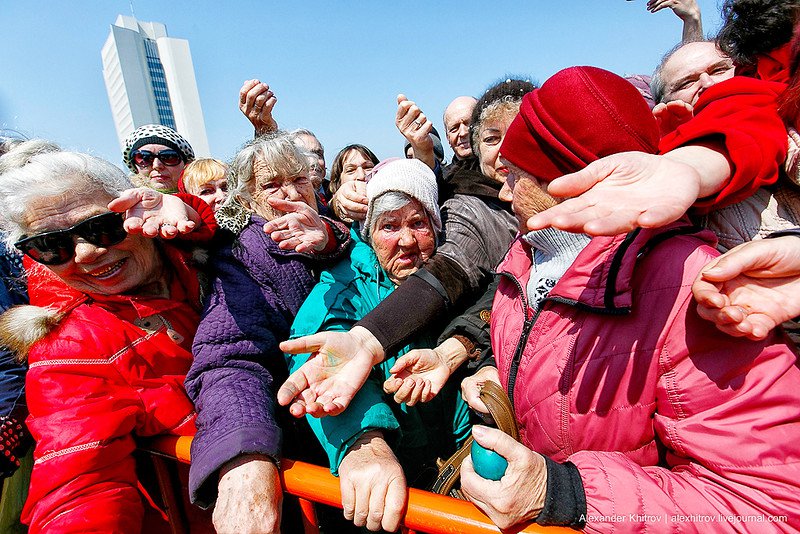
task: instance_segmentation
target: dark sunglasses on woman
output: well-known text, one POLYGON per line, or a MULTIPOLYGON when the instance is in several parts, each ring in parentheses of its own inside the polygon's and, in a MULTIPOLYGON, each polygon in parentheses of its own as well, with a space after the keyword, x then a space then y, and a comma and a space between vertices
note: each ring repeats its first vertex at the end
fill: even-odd
POLYGON ((73 258, 75 254, 75 238, 80 237, 92 244, 99 247, 108 247, 120 243, 128 236, 123 226, 124 219, 122 213, 109 212, 91 217, 67 229, 50 231, 28 237, 24 236, 14 244, 16 248, 26 254, 34 260, 45 265, 59 265, 65 263, 73 258))
POLYGON ((182 155, 177 151, 173 149, 168 149, 158 152, 154 152, 143 150, 137 150, 132 153, 132 160, 137 167, 151 167, 156 157, 160 160, 163 165, 168 166, 173 166, 177 165, 183 161, 182 155))

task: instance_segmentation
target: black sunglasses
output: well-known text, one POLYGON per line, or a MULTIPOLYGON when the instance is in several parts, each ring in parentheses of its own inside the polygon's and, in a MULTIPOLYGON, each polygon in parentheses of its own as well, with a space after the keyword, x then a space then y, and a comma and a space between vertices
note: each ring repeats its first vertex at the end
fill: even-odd
POLYGON ((75 256, 75 236, 81 237, 95 246, 104 247, 115 245, 121 242, 128 236, 123 226, 124 219, 122 213, 108 212, 91 217, 67 229, 50 231, 28 237, 24 236, 14 244, 16 248, 26 254, 34 260, 45 265, 59 265, 65 263, 75 256))
POLYGON ((177 151, 173 149, 167 149, 159 152, 154 152, 143 150, 137 150, 132 153, 132 159, 135 165, 139 167, 151 167, 156 157, 166 166, 173 166, 177 165, 183 161, 182 155, 177 151))

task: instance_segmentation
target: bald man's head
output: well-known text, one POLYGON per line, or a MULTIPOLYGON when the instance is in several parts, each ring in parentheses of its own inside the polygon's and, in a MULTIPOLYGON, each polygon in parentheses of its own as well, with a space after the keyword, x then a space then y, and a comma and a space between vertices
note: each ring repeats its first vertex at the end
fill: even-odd
POLYGON ((470 96, 459 96, 450 103, 445 110, 443 120, 446 135, 448 142, 456 155, 460 159, 464 159, 472 156, 472 151, 469 138, 469 127, 473 110, 478 100, 470 96))

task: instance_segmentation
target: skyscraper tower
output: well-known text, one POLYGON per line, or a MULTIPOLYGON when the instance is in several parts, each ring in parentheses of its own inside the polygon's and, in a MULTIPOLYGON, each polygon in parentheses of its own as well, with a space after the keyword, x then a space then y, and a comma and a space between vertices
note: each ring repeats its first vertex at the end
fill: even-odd
POLYGON ((121 149, 127 136, 138 127, 150 123, 162 124, 178 131, 189 141, 198 157, 206 157, 210 153, 188 40, 167 37, 166 25, 155 22, 142 22, 130 16, 119 15, 116 20, 102 49, 103 73, 113 117, 121 149))

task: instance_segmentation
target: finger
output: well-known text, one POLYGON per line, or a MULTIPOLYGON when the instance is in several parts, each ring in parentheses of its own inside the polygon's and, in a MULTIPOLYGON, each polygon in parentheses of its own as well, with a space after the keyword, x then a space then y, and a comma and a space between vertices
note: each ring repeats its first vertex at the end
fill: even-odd
POLYGON ((355 488, 353 484, 350 482, 348 477, 340 477, 340 486, 344 518, 349 521, 353 521, 356 499, 355 488))
POLYGON ((589 209, 590 205, 584 198, 579 197, 572 199, 566 200, 554 206, 536 214, 529 218, 527 222, 527 228, 532 231, 541 229, 553 226, 553 221, 559 217, 570 217, 584 210, 589 209))
POLYGON ((138 217, 127 217, 123 223, 123 227, 127 233, 134 235, 142 234, 142 228, 143 220, 138 217))
POLYGON ((107 205, 108 209, 115 212, 124 212, 131 208, 141 201, 141 196, 142 192, 138 187, 133 189, 128 189, 124 191, 107 205))
POLYGON ((726 295, 721 294, 719 289, 713 284, 699 279, 694 282, 692 288, 693 296, 699 305, 718 310, 731 303, 726 295))
POLYGON ((408 368, 414 365, 418 359, 415 354, 411 354, 415 351, 412 351, 408 354, 404 355, 397 359, 393 365, 389 370, 389 373, 397 375, 408 368))
POLYGON ((290 354, 299 354, 317 352, 325 344, 326 336, 324 332, 289 340, 284 341, 279 344, 280 350, 290 354))
MULTIPOLYGON (((414 380, 414 386, 411 392, 409 400, 407 401, 407 405, 411 406, 415 405, 421 401, 426 390, 426 385, 427 381, 421 378, 419 378, 414 380)), ((427 391, 430 392, 430 387, 428 383, 427 391)))
POLYGON ((550 182, 547 187, 547 192, 556 197, 565 197, 563 198, 575 197, 587 191, 613 173, 615 166, 605 159, 601 159, 591 163, 586 167, 577 172, 565 175, 550 182))
MULTIPOLYGON (((585 221, 583 224, 583 231, 588 234, 594 236, 604 236, 615 235, 631 231, 637 227, 637 223, 640 219, 640 215, 638 211, 630 210, 618 210, 603 216, 597 217, 585 217, 580 219, 585 221)), ((557 218, 556 224, 559 222, 557 218)))
POLYGON ((255 85, 260 83, 260 81, 256 79, 252 79, 244 82, 240 89, 239 96, 239 102, 241 107, 245 104, 247 100, 247 96, 249 92, 255 85))
POLYGON ((164 239, 172 239, 178 235, 178 231, 175 225, 168 223, 160 225, 159 232, 160 237, 164 239))
MULTIPOLYGON (((322 405, 325 415, 332 416, 338 415, 344 411, 347 407, 352 397, 346 397, 342 395, 330 401, 326 401, 322 405)), ((319 401, 322 403, 322 400, 319 401)))
POLYGON ((439 392, 434 390, 433 386, 430 380, 425 380, 424 386, 421 397, 421 402, 429 402, 439 392))
POLYGON ((353 507, 353 515, 351 519, 355 525, 360 527, 365 526, 367 518, 369 514, 369 504, 371 488, 370 484, 355 484, 355 492, 353 507))
POLYGON ((403 102, 408 100, 408 99, 403 93, 397 95, 397 103, 400 104, 403 102))
POLYGON ((384 392, 388 394, 393 394, 397 392, 402 384, 403 384, 403 380, 397 377, 391 376, 384 382, 383 387, 384 392))
POLYGON ((302 213, 313 209, 304 202, 287 200, 274 197, 270 197, 267 199, 270 206, 286 213, 302 213))
POLYGON ((271 116, 274 108, 277 102, 277 98, 274 94, 270 93, 270 95, 266 101, 260 113, 265 116, 271 116))
POLYGON ((309 364, 308 362, 299 369, 290 375, 286 381, 282 384, 277 393, 277 399, 280 405, 286 406, 298 396, 298 395, 309 387, 309 383, 304 371, 304 367, 309 364))
POLYGON ((179 233, 184 234, 191 233, 195 229, 196 225, 195 221, 187 220, 182 220, 177 222, 176 226, 179 233))
POLYGON ((403 517, 407 500, 407 488, 403 480, 393 480, 389 485, 384 500, 384 510, 381 525, 384 530, 390 532, 394 532, 398 530, 403 517))
POLYGON ((410 397, 414 387, 414 380, 411 378, 406 378, 394 396, 394 400, 399 404, 407 401, 410 397))
POLYGON ((498 429, 476 424, 472 429, 472 435, 477 442, 483 447, 494 451, 510 462, 514 460, 522 460, 530 452, 526 447, 515 440, 509 435, 498 429))
POLYGON ((369 495, 368 512, 365 525, 369 531, 378 531, 381 527, 383 518, 385 513, 386 495, 388 488, 378 481, 377 487, 373 487, 369 495))
POLYGON ((754 242, 738 246, 718 258, 704 268, 702 272, 703 279, 720 282, 730 280, 743 273, 752 271, 763 268, 767 266, 762 258, 764 257, 759 251, 758 243, 754 242))

